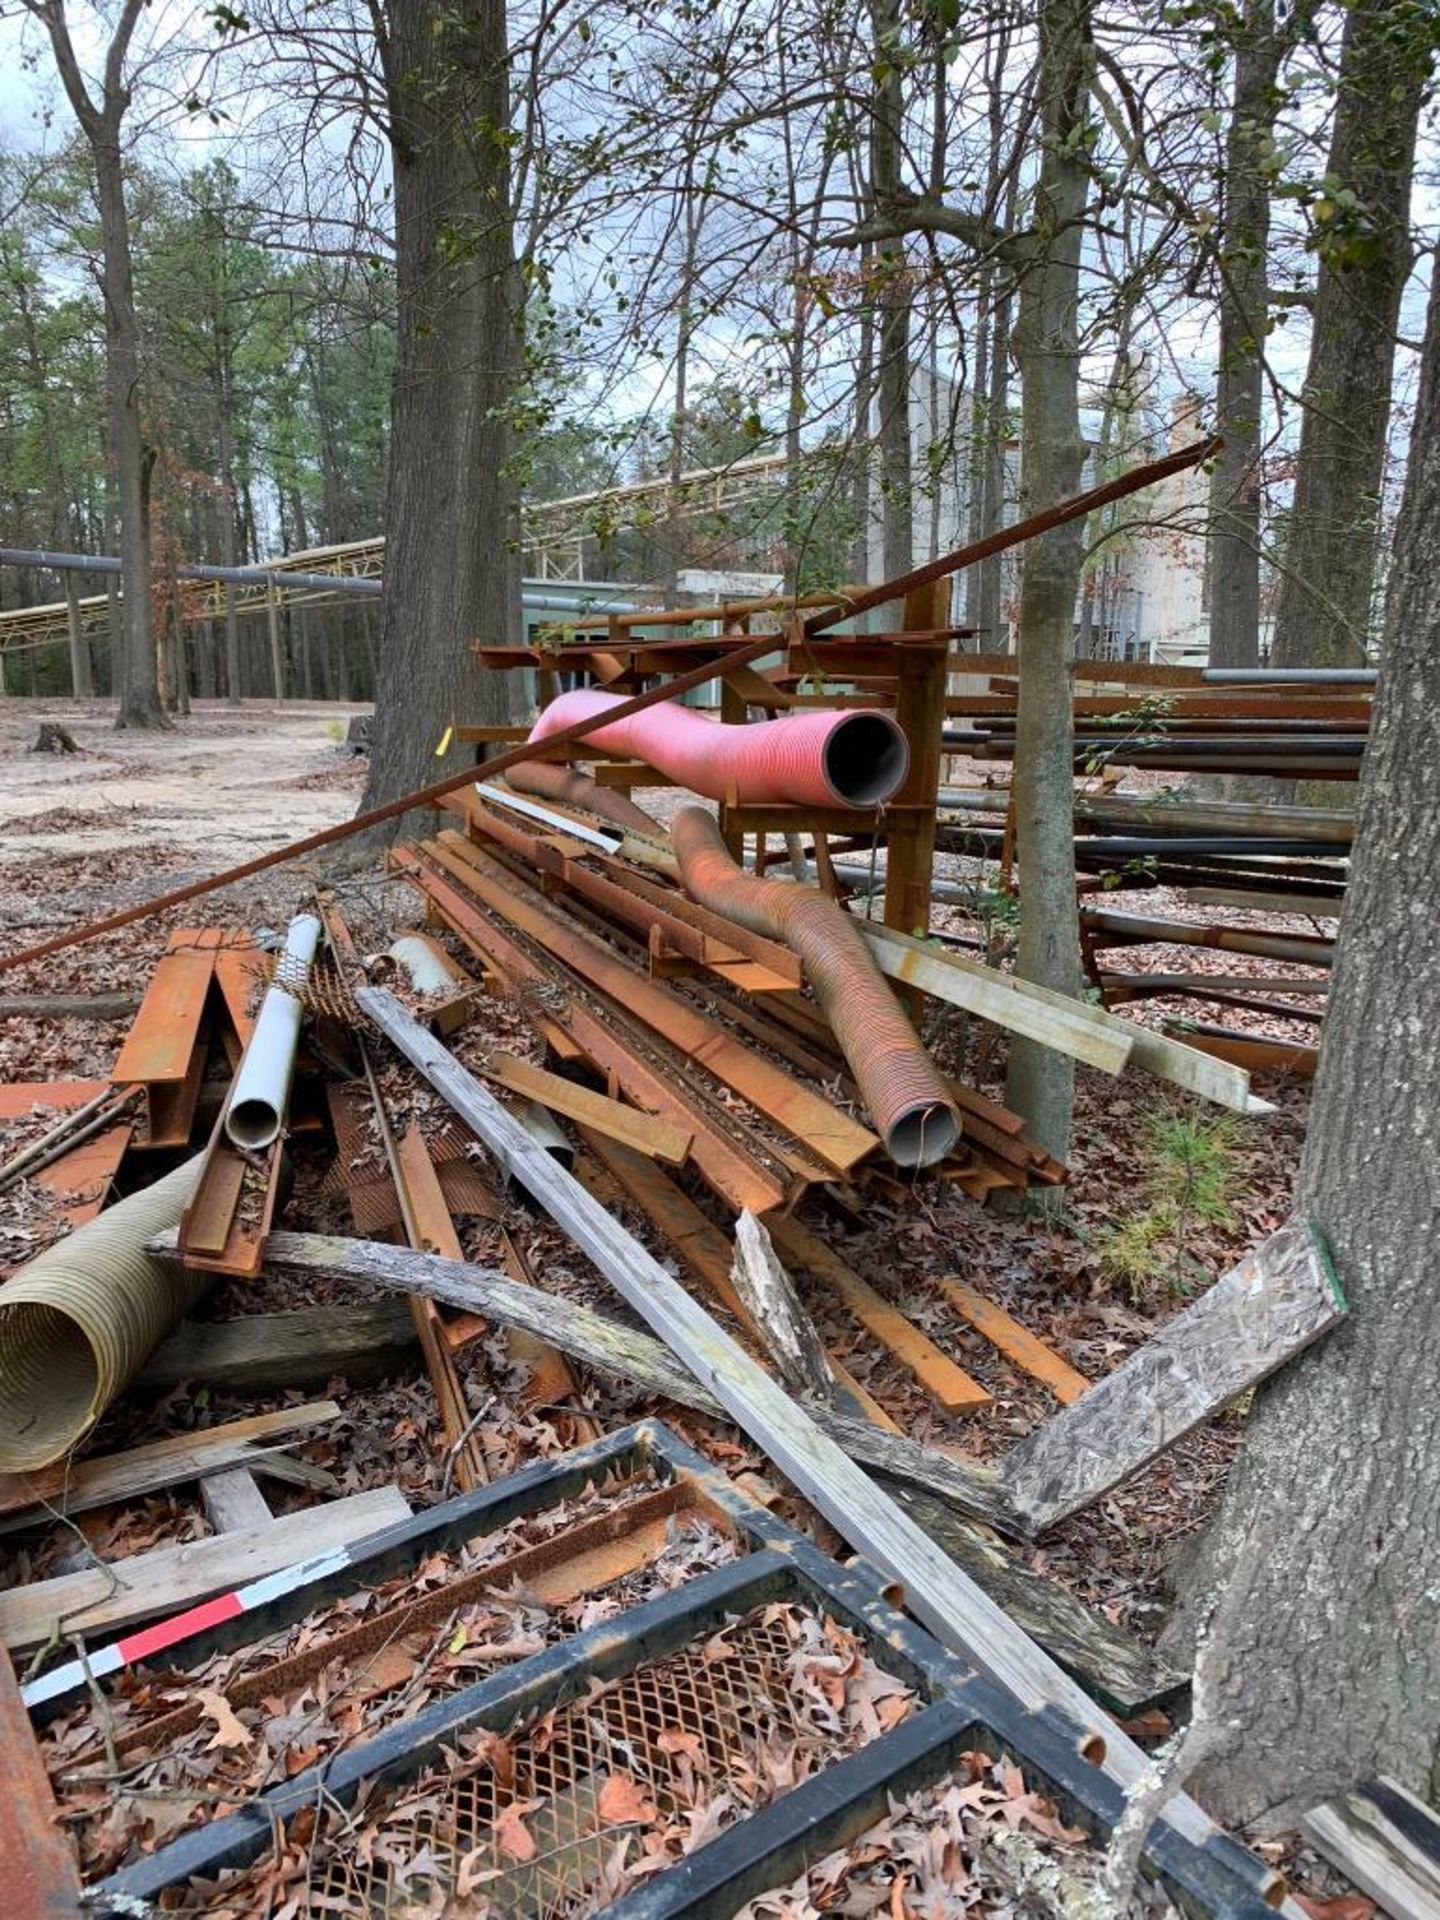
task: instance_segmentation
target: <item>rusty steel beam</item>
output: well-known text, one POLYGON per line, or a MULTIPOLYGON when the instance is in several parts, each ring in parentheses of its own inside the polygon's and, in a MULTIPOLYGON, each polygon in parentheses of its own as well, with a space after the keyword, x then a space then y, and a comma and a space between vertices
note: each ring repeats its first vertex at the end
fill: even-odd
POLYGON ((790 1187, 716 1125, 701 1100, 666 1077, 627 1045, 622 1034, 566 989, 519 944, 451 883, 447 873, 428 866, 432 843, 424 843, 425 860, 413 849, 397 848, 391 861, 431 902, 447 926, 509 981, 524 1012, 541 1033, 564 1033, 608 1081, 622 1089, 635 1105, 693 1129, 692 1162, 710 1186, 737 1208, 763 1212, 784 1203, 790 1187))
POLYGON ((735 1039, 725 1028, 665 988, 637 973, 631 966, 506 873, 459 834, 442 833, 434 855, 484 903, 645 1024, 804 1145, 836 1172, 846 1173, 879 1146, 875 1135, 735 1039))
POLYGON ((5 1772, 4 1791, 0 1795, 0 1858, 4 1871, 4 1912, 7 1920, 82 1920, 81 1885, 76 1861, 58 1825, 59 1814, 8 1652, 0 1647, 0 1748, 5 1772))

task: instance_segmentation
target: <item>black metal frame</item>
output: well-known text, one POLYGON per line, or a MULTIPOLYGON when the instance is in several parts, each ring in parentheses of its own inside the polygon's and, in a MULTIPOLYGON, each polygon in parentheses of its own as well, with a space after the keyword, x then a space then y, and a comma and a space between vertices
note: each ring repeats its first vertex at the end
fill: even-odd
MULTIPOLYGON (((398 1783, 423 1770, 462 1729, 484 1727, 502 1732, 585 1691, 596 1679, 613 1680, 678 1651, 737 1615, 778 1599, 820 1607, 864 1640, 884 1667, 913 1688, 925 1704, 898 1727, 824 1770, 628 1895, 609 1909, 614 1920, 726 1920, 750 1897, 794 1878, 806 1864, 850 1840, 885 1812, 889 1799, 936 1780, 966 1749, 1009 1754, 1054 1795, 1065 1818, 1108 1833, 1124 1808, 1121 1788, 1080 1754, 1081 1727, 1057 1707, 1030 1712, 899 1611, 880 1576, 863 1561, 843 1568, 803 1535, 737 1490, 723 1474, 661 1424, 645 1421, 374 1536, 344 1569, 189 1644, 188 1657, 197 1661, 219 1646, 291 1623, 336 1592, 354 1587, 356 1574, 388 1575, 424 1548, 452 1544, 561 1499, 603 1474, 628 1468, 692 1482, 702 1503, 724 1513, 751 1549, 743 1557, 447 1697, 266 1793, 250 1806, 186 1835, 92 1888, 88 1899, 98 1913, 258 1858, 282 1825, 304 1809, 347 1803, 366 1782, 398 1783)), ((1220 1920, 1267 1920, 1270 1871, 1256 1856, 1218 1832, 1199 1847, 1161 1819, 1146 1844, 1146 1864, 1185 1910, 1220 1920)))

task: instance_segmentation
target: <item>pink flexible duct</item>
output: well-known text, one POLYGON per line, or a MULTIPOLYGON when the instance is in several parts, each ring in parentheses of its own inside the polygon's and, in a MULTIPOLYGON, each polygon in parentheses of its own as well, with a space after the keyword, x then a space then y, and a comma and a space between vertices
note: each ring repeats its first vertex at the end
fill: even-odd
POLYGON ((539 761, 517 764, 506 771, 505 782, 513 790, 560 802, 605 819, 629 832, 653 838, 664 833, 659 822, 618 790, 603 787, 587 776, 570 767, 539 761))
MULTIPOLYGON (((872 807, 889 800, 904 782, 910 757, 904 734, 891 716, 874 710, 837 711, 809 710, 744 726, 720 724, 676 703, 665 702, 588 735, 595 745, 643 760, 679 785, 717 801, 734 794, 741 804, 872 807)), ((545 709, 529 736, 534 741, 623 702, 623 696, 586 688, 561 695, 545 709)))
POLYGON ((877 966, 855 922, 837 903, 807 885, 746 875, 726 850, 714 817, 703 808, 688 806, 680 809, 671 824, 671 838, 686 890, 698 902, 752 930, 784 940, 797 956, 850 1066, 866 1107, 893 1161, 904 1167, 926 1167, 943 1158, 959 1140, 963 1128, 947 1087, 877 966))

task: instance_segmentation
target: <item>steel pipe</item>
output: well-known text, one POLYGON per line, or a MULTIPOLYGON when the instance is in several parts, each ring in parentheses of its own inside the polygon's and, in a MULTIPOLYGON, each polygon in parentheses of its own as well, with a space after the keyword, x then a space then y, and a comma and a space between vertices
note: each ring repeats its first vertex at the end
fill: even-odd
POLYGON ((726 849, 716 821, 704 808, 683 807, 672 822, 671 835, 685 888, 695 900, 753 930, 783 940, 796 954, 850 1066, 872 1120, 892 1159, 903 1167, 926 1167, 945 1157, 961 1137, 961 1122, 947 1087, 873 959, 855 922, 835 901, 805 885, 747 875, 726 849))
POLYGON ((63 1457, 82 1439, 199 1296, 208 1279, 145 1252, 147 1240, 178 1223, 197 1181, 202 1161, 197 1157, 148 1187, 114 1204, 19 1271, 0 1291, 0 1471, 32 1472, 63 1457))
MULTIPOLYGON (((891 715, 874 710, 809 710, 743 726, 719 723, 669 701, 612 724, 599 726, 588 735, 595 745, 639 758, 690 791, 721 801, 733 794, 740 803, 872 807, 891 799, 903 784, 909 767, 909 749, 903 732, 891 715)), ((624 697, 587 689, 562 695, 544 710, 529 736, 532 743, 625 703, 624 697)))
POLYGON ((273 1144, 284 1124, 304 1007, 301 1000, 321 932, 321 921, 308 913, 292 920, 272 984, 265 995, 253 1032, 233 1082, 225 1113, 224 1130, 234 1147, 258 1152, 273 1144))

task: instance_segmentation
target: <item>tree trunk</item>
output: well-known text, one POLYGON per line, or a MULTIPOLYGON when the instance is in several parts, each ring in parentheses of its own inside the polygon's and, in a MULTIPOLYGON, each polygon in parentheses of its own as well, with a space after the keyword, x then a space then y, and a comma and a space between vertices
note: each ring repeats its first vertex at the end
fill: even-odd
POLYGON ((153 455, 144 443, 140 406, 140 347, 119 136, 92 140, 102 236, 105 318, 108 451, 115 477, 122 569, 121 627, 125 671, 117 726, 128 728, 161 728, 170 725, 160 700, 156 646, 152 627, 149 509, 149 467, 153 455))
POLYGON ((468 749, 452 747, 437 763, 436 749, 450 724, 510 722, 521 715, 519 677, 485 671, 469 651, 475 639, 519 640, 519 579, 505 548, 515 504, 506 413, 519 360, 507 139, 507 50, 504 0, 463 0, 440 15, 422 0, 396 0, 383 49, 393 147, 398 321, 383 626, 373 748, 363 807, 373 807, 461 766, 468 749))
POLYGON ((1248 0, 1235 39, 1234 99, 1227 134, 1223 186, 1219 358, 1216 395, 1216 425, 1224 440, 1211 477, 1209 661, 1214 666, 1253 667, 1259 664, 1262 406, 1268 307, 1269 157, 1278 105, 1275 88, 1281 49, 1275 30, 1275 0, 1248 0))
POLYGON ((1440 1228, 1440 1114, 1433 1093, 1440 1080, 1440 952, 1432 906, 1440 890, 1440 526, 1440 292, 1434 290, 1389 594, 1382 671, 1360 797, 1351 888, 1341 929, 1295 1206, 1319 1224, 1352 1307, 1346 1324, 1258 1392, 1245 1449, 1207 1542, 1200 1588, 1220 1595, 1199 1655, 1197 1693, 1221 1750, 1202 1779, 1202 1796, 1220 1819, 1292 1827, 1299 1812, 1379 1771, 1429 1798, 1435 1792, 1440 1719, 1440 1402, 1434 1390, 1434 1354, 1440 1331, 1433 1251, 1440 1228))
POLYGON ((1341 204, 1331 221, 1317 221, 1320 254, 1301 438, 1277 615, 1274 660, 1285 667, 1364 665, 1370 632, 1376 544, 1400 301, 1412 260, 1409 213, 1418 119, 1430 67, 1434 22, 1410 0, 1356 0, 1347 15, 1327 176, 1339 192, 1357 196, 1358 213, 1341 204))
MULTIPOLYGON (((1088 0, 1046 0, 1041 12, 1039 94, 1043 147, 1034 204, 1030 256, 1021 273, 1014 343, 1022 381, 1021 512, 1034 513, 1078 489, 1083 458, 1078 399, 1080 361, 1077 316, 1082 230, 1088 179, 1081 146, 1090 75, 1088 0)), ((1024 551, 1019 614, 1019 698, 1014 772, 1017 858, 1021 906, 1016 970, 1027 980, 1072 995, 1080 990, 1080 969, 1073 840, 1073 760, 1070 667, 1076 602, 1083 555, 1083 525, 1077 520, 1028 542, 1024 551)), ((1017 1039, 1011 1043, 1006 1104, 1025 1116, 1030 1136, 1059 1158, 1067 1154, 1073 1098, 1073 1060, 1034 1042, 1017 1039)))
MULTIPOLYGON (((904 241, 885 242, 871 265, 872 279, 878 290, 878 443, 882 525, 882 579, 890 579, 908 572, 913 565, 913 521, 910 404, 910 313, 913 295, 904 241)), ((897 211, 901 199, 904 107, 900 9, 896 0, 872 0, 876 87, 871 120, 871 196, 874 212, 882 218, 897 211)))

